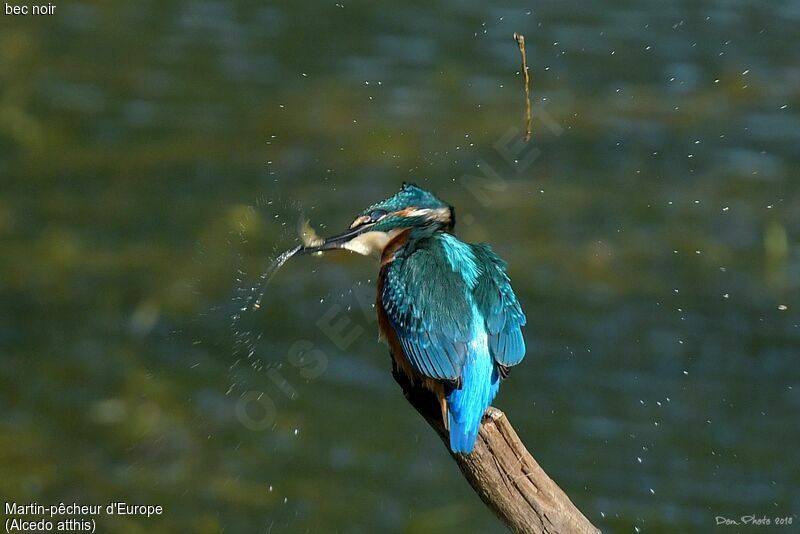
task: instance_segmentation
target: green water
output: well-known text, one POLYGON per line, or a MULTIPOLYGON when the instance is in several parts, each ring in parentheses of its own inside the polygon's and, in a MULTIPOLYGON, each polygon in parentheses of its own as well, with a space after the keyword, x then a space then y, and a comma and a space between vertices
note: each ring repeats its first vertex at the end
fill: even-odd
POLYGON ((528 357, 504 385, 497 401, 536 458, 594 523, 609 532, 736 532, 737 528, 715 526, 715 516, 799 517, 798 411, 800 407, 800 88, 799 5, 794 1, 496 2, 69 2, 47 18, 0 16, 0 492, 3 501, 97 504, 113 501, 164 506, 158 518, 100 517, 97 528, 111 532, 501 532, 502 528, 468 487, 436 436, 406 404, 390 375, 386 348, 377 343, 371 304, 376 262, 347 254, 293 259, 271 282, 259 309, 242 312, 271 257, 293 245, 300 210, 324 233, 342 230, 361 209, 396 190, 404 179, 428 187, 457 207, 461 238, 489 242, 509 263, 513 284, 528 316, 528 357), (524 117, 515 30, 527 36, 534 110, 533 139, 516 155, 524 117))

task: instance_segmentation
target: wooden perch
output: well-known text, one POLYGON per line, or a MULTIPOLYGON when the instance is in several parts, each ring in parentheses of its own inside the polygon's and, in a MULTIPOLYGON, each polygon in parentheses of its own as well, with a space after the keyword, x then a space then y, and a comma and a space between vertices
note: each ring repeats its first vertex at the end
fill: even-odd
MULTIPOLYGON (((574 533, 579 534, 599 532, 574 505, 567 496, 537 463, 525 447, 503 412, 490 406, 484 417, 474 451, 468 455, 451 453, 466 479, 483 501, 511 531, 519 533, 574 533)), ((440 407, 434 395, 428 391, 412 384, 401 370, 394 369, 393 376, 402 388, 407 399, 440 436, 449 450, 449 438, 441 417, 440 407)))

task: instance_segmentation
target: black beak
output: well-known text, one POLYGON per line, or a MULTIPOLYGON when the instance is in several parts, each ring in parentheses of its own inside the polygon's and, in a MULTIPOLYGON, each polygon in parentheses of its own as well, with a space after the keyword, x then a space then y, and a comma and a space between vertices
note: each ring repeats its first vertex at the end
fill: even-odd
POLYGON ((369 229, 373 224, 364 224, 339 234, 325 239, 321 244, 314 246, 304 246, 299 251, 300 254, 308 254, 323 251, 339 249, 342 249, 347 242, 369 229))

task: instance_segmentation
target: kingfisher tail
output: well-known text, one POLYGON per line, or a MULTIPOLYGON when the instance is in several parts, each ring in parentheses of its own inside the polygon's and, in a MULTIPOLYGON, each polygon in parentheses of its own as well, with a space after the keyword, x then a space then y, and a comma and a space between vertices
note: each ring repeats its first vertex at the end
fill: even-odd
POLYGON ((487 350, 480 350, 475 352, 471 351, 466 360, 462 372, 462 389, 453 389, 447 396, 449 432, 450 436, 450 448, 455 453, 469 453, 473 450, 483 415, 497 393, 499 386, 500 376, 493 360, 487 350))

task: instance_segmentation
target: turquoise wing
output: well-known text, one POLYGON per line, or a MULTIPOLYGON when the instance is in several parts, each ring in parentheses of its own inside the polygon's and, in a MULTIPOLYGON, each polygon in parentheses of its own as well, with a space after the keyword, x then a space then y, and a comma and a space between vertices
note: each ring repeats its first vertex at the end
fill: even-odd
POLYGON ((396 259, 386 267, 381 303, 398 338, 408 360, 417 371, 427 377, 459 383, 467 353, 467 344, 470 340, 473 312, 468 286, 462 275, 454 271, 439 247, 432 246, 428 248, 418 248, 412 252, 396 259))
POLYGON ((515 295, 506 271, 507 264, 495 254, 488 244, 471 245, 481 273, 473 290, 473 295, 478 309, 484 318, 489 339, 490 352, 497 363, 506 368, 516 365, 524 358, 526 350, 525 342, 520 329, 526 324, 526 317, 515 295))

